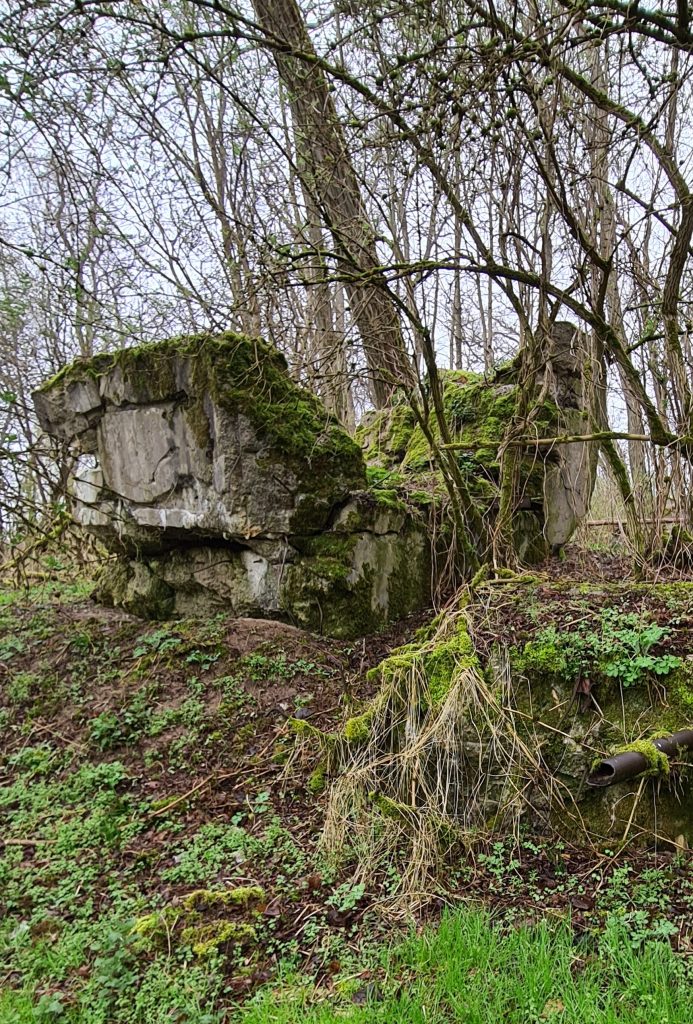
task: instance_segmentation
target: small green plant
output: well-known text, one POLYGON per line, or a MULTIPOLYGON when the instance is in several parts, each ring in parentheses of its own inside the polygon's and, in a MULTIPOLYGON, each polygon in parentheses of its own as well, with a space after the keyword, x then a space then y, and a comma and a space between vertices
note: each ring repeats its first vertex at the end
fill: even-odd
POLYGON ((89 725, 89 737, 91 742, 102 751, 112 749, 124 741, 125 733, 119 718, 113 711, 106 711, 95 717, 89 725))
POLYGON ((26 649, 26 643, 18 636, 9 635, 0 639, 0 662, 9 661, 18 654, 23 653, 26 649))
POLYGON ((18 672, 10 678, 6 688, 7 699, 11 703, 16 704, 20 704, 28 700, 34 687, 35 687, 37 680, 33 673, 25 672, 18 672))
POLYGON ((214 680, 212 685, 221 691, 222 697, 222 701, 220 709, 221 713, 234 712, 251 706, 256 703, 252 696, 246 692, 239 677, 235 675, 227 675, 214 680))
POLYGON ((30 778, 36 776, 45 776, 55 771, 57 765, 59 765, 64 755, 59 751, 53 748, 46 742, 35 746, 26 746, 8 758, 8 763, 11 768, 20 772, 30 778))
POLYGON ((494 879, 495 883, 516 884, 521 880, 518 870, 520 866, 520 861, 506 845, 502 840, 494 843, 489 853, 479 853, 476 859, 494 879))
POLYGON ((253 813, 256 815, 263 814, 271 809, 271 795, 269 791, 261 791, 255 795, 251 805, 253 813))
POLYGON ((164 871, 162 876, 164 880, 177 882, 198 883, 210 881, 224 868, 231 868, 245 861, 250 838, 245 829, 235 825, 219 825, 211 823, 203 826, 184 846, 177 858, 177 862, 175 866, 164 871))
POLYGON ((93 646, 93 640, 90 634, 86 632, 78 632, 70 640, 71 647, 78 653, 83 654, 88 654, 92 652, 93 646))
POLYGON ((601 614, 601 632, 595 647, 595 652, 600 670, 605 676, 619 679, 624 687, 632 686, 651 673, 660 676, 665 676, 682 664, 682 658, 667 654, 653 655, 650 650, 670 635, 671 630, 634 613, 620 614, 614 609, 604 609, 601 614))
POLYGON ((176 708, 167 708, 162 711, 151 715, 146 724, 146 734, 152 737, 160 735, 168 729, 178 725, 182 725, 190 729, 198 729, 204 721, 207 706, 197 697, 191 696, 176 708))
POLYGON ((671 628, 654 623, 644 614, 624 613, 612 608, 604 608, 596 620, 579 622, 571 631, 559 632, 553 625, 538 631, 515 658, 516 667, 522 672, 533 672, 550 677, 577 678, 582 675, 596 673, 606 679, 616 679, 624 687, 631 687, 651 676, 664 677, 682 665, 682 658, 666 653, 653 654, 653 648, 665 642, 671 633, 671 628))
POLYGON ((250 680, 257 682, 269 681, 275 679, 290 680, 299 675, 311 675, 321 677, 327 677, 333 674, 331 670, 314 662, 301 658, 289 661, 284 651, 271 656, 257 652, 244 656, 239 663, 239 667, 250 680))
POLYGON ((345 913, 354 909, 363 897, 365 893, 365 885, 361 883, 354 884, 346 882, 336 888, 330 897, 327 898, 326 903, 332 906, 340 913, 345 913))
POLYGON ((142 735, 146 733, 152 715, 150 691, 145 687, 135 693, 131 700, 118 711, 108 710, 95 717, 89 725, 89 735, 91 742, 101 750, 109 750, 121 744, 134 742, 142 735))
POLYGON ((137 645, 133 651, 133 656, 137 658, 157 653, 162 654, 174 650, 184 642, 180 637, 174 636, 166 629, 161 628, 152 633, 144 634, 139 637, 137 645))
POLYGON ((198 665, 202 672, 209 670, 214 663, 221 657, 221 651, 217 650, 214 651, 195 649, 186 656, 185 661, 189 664, 198 665))

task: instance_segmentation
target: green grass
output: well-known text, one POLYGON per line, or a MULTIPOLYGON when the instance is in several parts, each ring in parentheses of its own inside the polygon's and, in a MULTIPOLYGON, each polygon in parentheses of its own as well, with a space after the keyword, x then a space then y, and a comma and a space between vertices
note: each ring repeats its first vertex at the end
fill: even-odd
MULTIPOLYGON (((337 992, 322 989, 291 975, 259 992, 242 1010, 226 995, 218 963, 196 964, 161 955, 141 974, 136 968, 126 926, 105 921, 89 937, 98 954, 93 971, 77 1003, 46 987, 37 1002, 28 992, 0 990, 0 1024, 38 1024, 50 1020, 73 1024, 161 1024, 173 1020, 187 1024, 332 1024, 514 1024, 691 1024, 690 993, 693 971, 664 941, 636 939, 615 915, 602 933, 576 938, 568 923, 557 922, 517 928, 499 927, 484 911, 463 909, 445 915, 440 923, 396 947, 365 974, 382 979, 371 983, 358 974, 340 981, 337 992)), ((26 949, 25 973, 46 969, 39 959, 50 959, 50 940, 42 951, 26 949)), ((74 964, 79 962, 81 950, 73 950, 74 964)), ((60 959, 69 959, 64 945, 60 959)), ((77 947, 85 937, 75 937, 77 947)))
POLYGON ((509 930, 496 927, 485 912, 465 909, 446 915, 438 928, 426 931, 394 950, 386 960, 386 981, 381 989, 355 980, 350 1001, 345 995, 338 1006, 333 998, 320 1003, 318 990, 297 983, 282 990, 265 990, 236 1019, 243 1024, 327 1024, 336 1020, 343 1024, 536 1024, 545 1021, 569 1024, 691 1024, 690 988, 693 971, 665 942, 633 940, 628 929, 614 917, 600 936, 587 936, 578 941, 567 923, 537 925, 509 930))

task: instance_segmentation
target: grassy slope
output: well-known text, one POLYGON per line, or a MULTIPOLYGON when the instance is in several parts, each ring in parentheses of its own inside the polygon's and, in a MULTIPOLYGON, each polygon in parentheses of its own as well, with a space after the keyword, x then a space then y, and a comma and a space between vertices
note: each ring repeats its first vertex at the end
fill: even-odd
POLYGON ((85 1024, 138 1024, 347 1020, 352 1021, 685 1021, 684 959, 671 953, 670 939, 681 953, 689 950, 693 887, 686 865, 668 857, 616 865, 608 858, 596 864, 572 850, 499 842, 450 870, 450 894, 487 900, 501 926, 493 930, 479 913, 461 910, 383 960, 382 942, 393 930, 372 907, 387 894, 392 877, 376 880, 369 891, 350 880, 349 870, 326 866, 317 846, 324 807, 306 785, 313 763, 289 763, 294 741, 285 719, 297 711, 324 728, 335 727, 349 707, 350 693, 367 694, 363 671, 400 638, 394 636, 349 648, 272 623, 233 623, 222 618, 154 627, 92 606, 75 593, 4 594, 0 602, 0 836, 0 1024, 55 1020, 85 1024), (518 927, 547 913, 558 924, 518 927), (286 980, 266 992, 261 986, 278 976, 286 980), (560 923, 572 917, 572 932, 560 923))
POLYGON ((389 984, 368 1005, 336 1008, 329 1005, 307 1008, 299 993, 279 1001, 271 994, 263 994, 243 1015, 244 1024, 291 1024, 299 1020, 307 1024, 325 1024, 338 1020, 347 1024, 440 1024, 454 1021, 469 1024, 532 1024, 547 1020, 562 1024, 652 1024, 655 1020, 671 1024, 689 1024, 691 1019, 690 986, 693 975, 664 942, 649 942, 639 949, 628 929, 613 921, 602 936, 576 943, 571 929, 563 924, 504 930, 494 926, 486 912, 463 910, 444 916, 438 927, 413 938, 394 951, 387 965, 389 984))

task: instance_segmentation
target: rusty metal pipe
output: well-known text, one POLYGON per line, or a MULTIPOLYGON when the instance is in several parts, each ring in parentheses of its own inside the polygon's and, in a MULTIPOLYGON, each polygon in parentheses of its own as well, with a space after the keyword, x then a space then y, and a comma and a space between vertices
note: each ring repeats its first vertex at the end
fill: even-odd
MULTIPOLYGON (((615 755, 600 762, 587 778, 587 785, 598 787, 605 787, 637 776, 648 770, 650 765, 645 755, 634 751, 626 751, 615 755)), ((687 729, 651 741, 656 748, 669 757, 676 757, 680 749, 693 750, 693 729, 687 729)))

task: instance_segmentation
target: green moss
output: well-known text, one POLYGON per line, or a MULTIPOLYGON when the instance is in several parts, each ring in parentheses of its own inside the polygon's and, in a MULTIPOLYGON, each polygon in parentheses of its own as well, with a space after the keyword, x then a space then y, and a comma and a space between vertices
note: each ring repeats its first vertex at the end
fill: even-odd
POLYGON ((193 925, 184 929, 181 934, 181 942, 185 945, 189 946, 197 957, 204 958, 210 956, 222 947, 231 944, 244 945, 257 942, 257 933, 252 925, 227 921, 221 921, 208 924, 193 925))
POLYGON ((366 459, 370 464, 388 466, 401 461, 407 449, 416 422, 414 414, 405 399, 398 403, 370 415, 356 431, 356 440, 366 452, 366 459))
POLYGON ((407 496, 410 502, 414 503, 414 505, 426 507, 434 503, 436 499, 436 494, 434 492, 418 490, 414 489, 407 492, 407 496))
POLYGON ((649 768, 640 775, 646 777, 655 777, 668 776, 670 772, 669 760, 666 754, 659 750, 651 740, 639 740, 629 744, 618 747, 612 751, 610 756, 630 752, 635 752, 641 755, 646 759, 649 768))
POLYGON ((170 948, 172 938, 191 948, 197 957, 206 957, 221 947, 230 943, 246 944, 257 939, 254 927, 246 922, 224 919, 204 922, 204 914, 213 916, 221 911, 247 911, 254 905, 265 900, 265 891, 258 885, 249 885, 226 890, 196 890, 185 897, 180 906, 169 905, 137 919, 132 928, 132 933, 137 945, 146 950, 170 948))
POLYGON ((185 406, 185 418, 197 445, 205 452, 211 448, 212 440, 210 420, 205 395, 195 400, 189 400, 185 406))
POLYGON ((314 770, 309 777, 307 784, 307 790, 315 795, 321 794, 326 789, 328 772, 326 762, 321 762, 314 770))
POLYGON ((573 677, 577 666, 570 666, 566 654, 564 640, 561 634, 553 627, 549 627, 541 631, 540 637, 535 640, 528 641, 520 652, 515 648, 511 649, 511 661, 515 670, 531 679, 547 679, 573 677))
POLYGON ((421 708, 436 711, 445 701, 454 683, 465 669, 481 667, 463 617, 459 615, 450 634, 442 637, 437 635, 439 619, 418 631, 413 642, 398 649, 368 673, 368 681, 380 683, 381 688, 377 697, 361 715, 352 717, 346 724, 345 731, 349 741, 362 743, 368 740, 376 714, 390 699, 404 679, 418 676, 422 679, 421 708))
POLYGON ((462 386, 455 380, 446 378, 444 388, 445 404, 451 426, 456 439, 479 463, 494 470, 498 469, 498 450, 506 430, 515 413, 517 398, 517 388, 512 385, 497 385, 492 382, 481 380, 466 380, 462 386))
POLYGON ((306 736, 318 739, 322 742, 328 742, 334 738, 332 734, 326 733, 320 729, 304 719, 289 718, 287 724, 297 735, 306 736))
POLYGON ((328 775, 339 761, 340 757, 341 737, 333 733, 326 733, 302 719, 289 719, 289 726, 297 735, 314 742, 322 756, 320 761, 310 775, 306 784, 308 791, 316 795, 320 794, 326 788, 328 775))
MULTIPOLYGON (((368 635, 383 627, 388 617, 387 610, 373 606, 373 570, 365 565, 361 573, 355 572, 350 558, 318 557, 301 560, 287 567, 282 584, 281 605, 299 626, 317 632, 344 638, 368 635)), ((346 552, 353 540, 348 539, 344 543, 346 552)))
POLYGON ((317 571, 322 573, 329 577, 336 575, 342 578, 348 573, 357 539, 355 534, 336 532, 291 537, 291 543, 301 554, 309 556, 315 560, 313 564, 317 571))
POLYGON ((369 488, 372 490, 379 487, 394 488, 401 486, 405 481, 405 477, 399 472, 393 469, 385 468, 369 464, 366 468, 366 475, 369 488))
MULTIPOLYGON (((369 795, 371 802, 384 817, 396 822, 405 828, 420 834, 421 824, 421 810, 406 803, 391 798, 384 794, 378 792, 374 792, 369 795)), ((426 832, 443 854, 451 849, 452 845, 460 838, 460 832, 455 822, 448 818, 431 814, 430 810, 424 811, 426 832)))
POLYGON ((415 824, 418 817, 416 809, 402 802, 393 799, 381 793, 370 793, 370 799, 374 806, 386 817, 399 823, 410 827, 415 824))
MULTIPOLYGON (((499 497, 500 450, 508 428, 516 413, 518 388, 508 373, 495 375, 489 379, 473 373, 445 370, 441 375, 444 412, 455 448, 456 461, 468 492, 479 507, 487 514, 495 515, 494 507, 499 497)), ((439 467, 434 463, 427 435, 413 415, 397 406, 372 416, 358 434, 373 473, 396 472, 404 477, 402 490, 410 504, 428 506, 438 501, 444 506, 448 500, 447 488, 439 467)), ((546 557, 548 550, 543 537, 541 518, 529 509, 518 520, 514 537, 524 562, 534 563, 546 557)), ((529 452, 526 457, 520 459, 517 492, 541 505, 543 498, 544 460, 529 452)), ((540 433, 550 433, 557 423, 558 409, 550 402, 545 402, 532 410, 532 429, 540 433)), ((439 443, 441 432, 435 413, 430 412, 427 430, 439 443)), ((384 499, 394 504, 398 495, 392 492, 384 499)), ((385 490, 385 483, 377 485, 385 490)))
POLYGON ((182 914, 181 910, 172 906, 167 906, 159 910, 137 918, 132 925, 131 933, 137 945, 147 949, 164 944, 177 924, 181 920, 182 914))
POLYGON ((97 380, 116 365, 117 354, 109 353, 101 353, 91 358, 79 358, 62 368, 54 375, 46 381, 36 390, 40 393, 47 393, 59 385, 81 382, 85 380, 97 380))
POLYGON ((480 664, 464 619, 460 616, 451 635, 445 638, 433 639, 436 629, 436 621, 418 633, 415 641, 398 649, 368 674, 371 680, 378 679, 385 685, 394 682, 398 677, 414 668, 418 669, 426 680, 428 695, 432 707, 438 707, 443 703, 457 674, 464 669, 476 667, 480 664))
MULTIPOLYGON (((99 602, 108 606, 117 606, 140 618, 161 621, 169 619, 173 616, 175 604, 175 591, 145 563, 124 558, 111 562, 107 562, 99 575, 95 591, 95 597, 99 602)), ((152 559, 152 566, 156 568, 156 559, 152 559)))
POLYGON ((382 508, 389 511, 406 512, 407 507, 399 491, 392 489, 386 489, 374 488, 371 492, 377 504, 382 508))
MULTIPOLYGON (((401 464, 403 470, 418 472, 431 469, 433 466, 430 446, 421 426, 418 424, 413 432, 405 454, 401 464)), ((434 430, 434 436, 438 435, 437 424, 434 430)))
POLYGON ((434 708, 440 706, 447 697, 452 683, 458 673, 465 668, 478 667, 479 663, 475 653, 473 643, 466 628, 459 627, 450 639, 436 645, 424 658, 424 667, 428 683, 429 697, 434 708))
MULTIPOLYGON (((667 688, 669 703, 679 716, 687 723, 693 721, 693 662, 687 660, 667 678, 667 688)), ((673 726, 674 730, 682 726, 673 726)))
POLYGON ((262 887, 255 885, 237 887, 230 890, 197 890, 189 894, 183 901, 183 906, 186 911, 201 912, 205 910, 233 907, 237 907, 246 909, 254 902, 262 902, 265 898, 265 892, 262 887))
POLYGON ((344 734, 348 742, 352 744, 361 745, 367 742, 371 733, 371 729, 375 714, 375 708, 371 707, 361 714, 350 718, 346 721, 344 729, 344 734))

